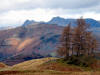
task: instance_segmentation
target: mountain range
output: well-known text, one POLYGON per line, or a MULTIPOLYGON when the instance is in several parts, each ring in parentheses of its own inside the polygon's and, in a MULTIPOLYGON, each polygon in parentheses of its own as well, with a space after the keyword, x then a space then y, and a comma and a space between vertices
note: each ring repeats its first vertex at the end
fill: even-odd
MULTIPOLYGON (((11 65, 28 60, 39 58, 47 57, 52 56, 54 57, 58 55, 56 53, 57 47, 59 44, 59 40, 64 27, 65 26, 70 23, 71 23, 73 27, 76 26, 76 19, 66 19, 59 17, 55 17, 48 22, 37 22, 33 20, 26 20, 23 24, 22 26, 10 29, 2 30, 0 32, 0 61, 1 61, 9 65, 11 65)), ((93 19, 85 19, 86 22, 91 25, 90 28, 94 33, 95 37, 99 40, 100 36, 99 34, 100 30, 100 22, 93 19)))
MULTIPOLYGON (((77 19, 67 19, 59 17, 53 17, 50 21, 46 22, 37 22, 33 20, 26 20, 23 25, 23 26, 28 25, 35 23, 41 23, 52 24, 56 24, 60 26, 65 26, 69 24, 70 22, 73 27, 77 25, 76 24, 77 19)), ((89 23, 91 28, 94 27, 100 27, 100 21, 96 21, 95 19, 87 18, 85 20, 88 25, 89 23)))
POLYGON ((38 58, 49 56, 55 56, 56 48, 57 44, 59 40, 59 38, 63 29, 63 27, 55 25, 56 24, 33 24, 31 25, 24 26, 18 27, 13 29, 5 30, 0 31, 0 60, 6 62, 4 63, 11 65, 9 64, 13 64, 24 61, 29 59, 38 58))

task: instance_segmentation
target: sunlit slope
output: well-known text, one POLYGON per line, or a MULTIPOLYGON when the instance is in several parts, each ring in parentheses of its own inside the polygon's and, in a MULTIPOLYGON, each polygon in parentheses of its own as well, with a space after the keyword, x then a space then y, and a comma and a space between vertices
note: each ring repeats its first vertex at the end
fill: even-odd
POLYGON ((83 67, 80 67, 72 65, 67 65, 66 63, 66 66, 63 62, 63 64, 59 62, 55 62, 56 59, 57 59, 59 58, 54 58, 50 57, 51 58, 47 58, 35 59, 28 61, 17 64, 13 66, 4 68, 1 70, 0 71, 0 75, 92 75, 90 74, 95 75, 100 75, 100 71, 88 71, 90 70, 86 71, 81 68, 83 67))
POLYGON ((1 43, 0 52, 0 60, 5 63, 9 65, 13 65, 17 63, 24 62, 22 61, 27 61, 26 59, 27 57, 31 57, 33 59, 43 57, 47 57, 48 55, 55 56, 57 55, 55 53, 57 44, 59 41, 60 36, 62 32, 63 27, 53 24, 33 24, 31 25, 18 27, 13 29, 5 30, 0 31, 0 45, 1 43), (19 58, 19 56, 23 56, 23 58, 19 58), (17 61, 16 59, 17 57, 17 61))
POLYGON ((50 57, 51 58, 47 58, 35 59, 28 61, 24 61, 26 62, 20 63, 15 65, 10 68, 12 70, 31 70, 38 69, 38 66, 42 65, 42 64, 52 60, 54 60, 58 58, 54 58, 50 57))
POLYGON ((7 65, 1 62, 0 63, 0 68, 4 68, 8 66, 7 65))

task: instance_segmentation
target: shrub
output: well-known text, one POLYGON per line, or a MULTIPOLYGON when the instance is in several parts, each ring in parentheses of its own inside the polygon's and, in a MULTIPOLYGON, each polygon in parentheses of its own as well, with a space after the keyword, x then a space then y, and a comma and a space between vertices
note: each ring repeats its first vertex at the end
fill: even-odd
POLYGON ((67 64, 71 64, 83 67, 89 67, 94 63, 96 62, 96 59, 91 56, 71 56, 71 58, 70 56, 68 60, 66 60, 67 64))

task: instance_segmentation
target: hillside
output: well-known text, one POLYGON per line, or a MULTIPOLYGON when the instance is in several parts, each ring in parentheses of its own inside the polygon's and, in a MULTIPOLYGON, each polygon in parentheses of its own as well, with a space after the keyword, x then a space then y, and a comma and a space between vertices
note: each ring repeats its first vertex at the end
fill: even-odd
POLYGON ((59 43, 59 38, 61 34, 63 27, 52 24, 33 24, 31 25, 25 26, 14 28, 16 29, 12 29, 0 31, 0 60, 8 64, 9 65, 13 65, 13 64, 21 62, 27 60, 39 58, 49 56, 55 56, 55 52, 58 41, 59 43))
POLYGON ((39 59, 35 59, 27 61, 14 65, 10 68, 8 69, 13 70, 31 70, 38 69, 40 65, 41 65, 49 61, 56 60, 58 58, 43 58, 39 59))
POLYGON ((87 71, 84 70, 84 68, 72 65, 68 65, 65 63, 57 62, 55 61, 59 58, 44 58, 40 59, 36 59, 32 60, 17 64, 13 66, 6 68, 8 67, 1 69, 0 74, 3 75, 91 75, 91 73, 94 75, 99 75, 100 73, 99 71, 90 71, 87 67, 87 71))
POLYGON ((1 62, 0 63, 0 69, 8 67, 7 65, 1 62))

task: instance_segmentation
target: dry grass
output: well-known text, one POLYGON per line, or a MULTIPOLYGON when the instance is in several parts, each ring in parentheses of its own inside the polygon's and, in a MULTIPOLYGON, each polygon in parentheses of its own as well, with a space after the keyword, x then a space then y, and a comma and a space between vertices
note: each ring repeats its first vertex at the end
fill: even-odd
POLYGON ((17 64, 13 66, 8 68, 9 69, 5 68, 8 70, 19 70, 17 71, 22 70, 31 70, 38 69, 38 66, 42 65, 42 64, 47 62, 51 60, 58 59, 56 58, 43 58, 41 59, 36 59, 28 61, 22 62, 24 63, 17 64))
POLYGON ((8 44, 9 44, 13 46, 17 47, 18 51, 22 50, 23 48, 30 44, 37 39, 35 38, 27 38, 24 40, 22 40, 18 38, 10 38, 6 40, 8 44))
POLYGON ((0 67, 1 69, 7 67, 8 67, 8 66, 1 62, 0 63, 0 67))
POLYGON ((9 42, 7 43, 13 46, 17 46, 20 42, 21 40, 18 38, 10 38, 6 40, 9 42))
POLYGON ((34 39, 32 38, 28 38, 26 39, 22 42, 20 43, 17 49, 18 49, 18 51, 22 50, 24 47, 32 43, 33 40, 34 42, 35 38, 34 39))
POLYGON ((44 58, 40 59, 37 59, 28 61, 15 65, 14 66, 3 69, 2 70, 1 72, 0 70, 0 75, 100 75, 100 72, 98 71, 84 71, 77 67, 65 65, 57 63, 54 63, 55 61, 51 64, 51 62, 50 63, 47 61, 51 61, 57 59, 58 58, 44 58))
POLYGON ((56 71, 50 70, 40 71, 36 70, 38 71, 4 71, 0 72, 0 75, 100 75, 100 72, 68 72, 56 71))
POLYGON ((49 63, 43 64, 39 66, 40 70, 44 70, 42 69, 47 70, 52 70, 56 71, 69 72, 82 72, 83 70, 79 67, 69 65, 65 64, 67 65, 60 63, 56 62, 53 62, 49 63))

